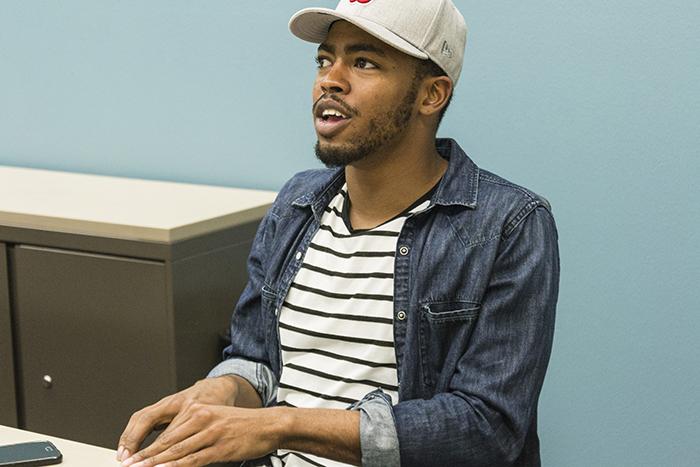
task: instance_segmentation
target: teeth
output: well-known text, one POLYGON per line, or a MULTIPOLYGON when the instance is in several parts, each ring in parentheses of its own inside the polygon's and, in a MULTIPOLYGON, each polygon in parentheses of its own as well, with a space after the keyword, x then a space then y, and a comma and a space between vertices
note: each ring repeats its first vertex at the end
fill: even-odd
POLYGON ((346 116, 338 111, 336 110, 331 109, 327 109, 323 111, 322 116, 323 117, 336 116, 334 117, 346 118, 346 116))

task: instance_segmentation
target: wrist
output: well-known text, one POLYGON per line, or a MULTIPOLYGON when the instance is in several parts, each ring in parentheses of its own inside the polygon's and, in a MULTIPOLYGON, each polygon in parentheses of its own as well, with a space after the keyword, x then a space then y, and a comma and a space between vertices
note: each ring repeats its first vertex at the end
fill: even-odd
POLYGON ((229 406, 235 406, 236 401, 239 393, 239 385, 236 379, 237 377, 233 375, 223 375, 221 376, 212 378, 208 378, 203 381, 209 381, 214 382, 217 386, 217 392, 219 393, 219 397, 223 404, 229 406))
POLYGON ((277 449, 283 449, 287 448, 294 437, 294 426, 295 426, 297 410, 287 407, 271 407, 264 410, 268 413, 270 421, 268 425, 271 430, 270 436, 271 436, 277 449))
POLYGON ((264 424, 272 446, 278 449, 303 452, 354 465, 360 465, 361 461, 360 438, 360 415, 358 411, 352 410, 308 408, 273 407, 264 410, 268 416, 264 424))

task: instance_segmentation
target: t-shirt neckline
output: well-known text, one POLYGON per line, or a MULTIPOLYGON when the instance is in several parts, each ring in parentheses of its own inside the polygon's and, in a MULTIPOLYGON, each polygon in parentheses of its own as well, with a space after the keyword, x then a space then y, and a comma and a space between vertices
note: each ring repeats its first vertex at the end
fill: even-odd
POLYGON ((347 229, 350 234, 359 234, 375 230, 395 220, 400 217, 404 216, 409 212, 430 199, 442 179, 441 177, 429 190, 417 199, 401 212, 395 216, 374 227, 366 229, 354 229, 351 224, 349 217, 350 201, 349 195, 347 189, 347 183, 345 183, 341 189, 344 198, 341 213, 341 217, 347 229))

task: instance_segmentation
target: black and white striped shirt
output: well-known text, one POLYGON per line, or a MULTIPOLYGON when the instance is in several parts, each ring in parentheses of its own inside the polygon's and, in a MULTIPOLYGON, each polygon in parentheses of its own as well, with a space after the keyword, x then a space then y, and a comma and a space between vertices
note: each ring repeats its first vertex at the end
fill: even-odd
MULTIPOLYGON (((398 388, 393 336, 393 286, 394 260, 398 237, 406 218, 428 207, 431 190, 399 215, 377 227, 365 230, 352 230, 349 220, 349 200, 346 184, 325 209, 320 228, 313 238, 281 309, 279 321, 283 368, 277 395, 278 404, 306 408, 345 408, 379 387, 398 402, 398 388)), ((272 464, 278 466, 306 466, 310 465, 341 466, 345 464, 310 455, 280 451, 272 464)))

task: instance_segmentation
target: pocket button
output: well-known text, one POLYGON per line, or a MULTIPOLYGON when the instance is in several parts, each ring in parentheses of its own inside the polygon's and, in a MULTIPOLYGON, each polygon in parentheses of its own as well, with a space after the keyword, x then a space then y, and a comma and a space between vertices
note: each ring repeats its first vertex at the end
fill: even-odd
POLYGON ((403 321, 405 320, 407 315, 406 315, 405 311, 402 310, 397 313, 397 318, 399 321, 403 321))

